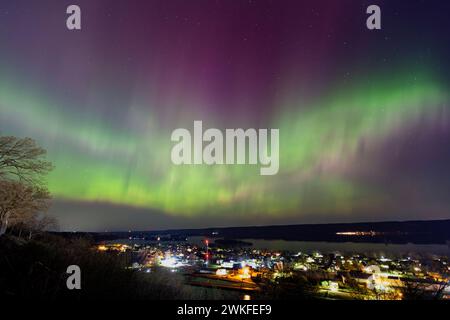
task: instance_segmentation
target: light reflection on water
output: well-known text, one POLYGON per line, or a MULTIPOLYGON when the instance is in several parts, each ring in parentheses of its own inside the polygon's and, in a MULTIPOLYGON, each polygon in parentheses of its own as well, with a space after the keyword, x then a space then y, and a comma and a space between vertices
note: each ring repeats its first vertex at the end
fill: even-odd
MULTIPOLYGON (((450 256, 450 246, 443 244, 414 244, 410 243, 406 244, 363 243, 345 242, 321 242, 299 241, 271 240, 255 239, 239 239, 243 241, 252 243, 251 248, 258 249, 263 249, 309 253, 318 252, 326 254, 338 252, 343 254, 347 253, 356 254, 354 253, 369 254, 377 256, 392 256, 397 257, 404 256, 429 255, 450 256)), ((188 242, 201 246, 205 237, 189 237, 188 242)))

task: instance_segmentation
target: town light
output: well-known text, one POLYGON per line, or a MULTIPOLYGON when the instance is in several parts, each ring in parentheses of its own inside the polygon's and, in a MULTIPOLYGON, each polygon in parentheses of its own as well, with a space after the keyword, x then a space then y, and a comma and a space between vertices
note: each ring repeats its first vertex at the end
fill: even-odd
POLYGON ((216 275, 219 276, 226 276, 227 274, 227 270, 225 269, 219 269, 216 271, 216 275))

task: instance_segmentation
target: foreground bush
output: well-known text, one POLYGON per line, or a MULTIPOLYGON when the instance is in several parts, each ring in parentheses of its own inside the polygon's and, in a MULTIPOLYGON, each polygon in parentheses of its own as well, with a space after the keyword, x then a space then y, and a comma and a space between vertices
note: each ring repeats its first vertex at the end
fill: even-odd
POLYGON ((127 256, 123 254, 113 254, 98 252, 92 249, 92 243, 85 239, 67 239, 57 236, 45 235, 34 240, 24 240, 20 238, 9 236, 0 236, 0 295, 4 297, 19 298, 62 299, 204 299, 225 298, 220 292, 200 290, 186 286, 181 275, 170 274, 164 270, 160 270, 155 273, 146 274, 127 269, 127 256), (81 290, 68 290, 66 286, 67 275, 66 270, 69 265, 78 265, 81 269, 81 290))

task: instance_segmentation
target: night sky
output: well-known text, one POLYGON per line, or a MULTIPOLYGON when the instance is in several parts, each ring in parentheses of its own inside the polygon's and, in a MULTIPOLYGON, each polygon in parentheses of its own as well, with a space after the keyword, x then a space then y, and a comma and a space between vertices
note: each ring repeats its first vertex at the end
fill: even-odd
POLYGON ((450 1, 252 0, 92 0, 50 1, 0 0, 0 135, 31 136, 48 151, 48 158, 56 167, 47 180, 54 199, 50 213, 58 218, 62 230, 123 230, 301 223, 343 222, 450 218, 450 1), (174 166, 170 160, 171 132, 178 127, 192 129, 194 120, 201 120, 206 128, 278 128, 280 132, 280 170, 276 176, 259 176, 260 165, 174 166), (69 31, 66 27, 66 7, 77 3, 82 9, 82 31, 69 31), (382 30, 369 31, 366 27, 366 7, 377 3, 382 9, 382 30))

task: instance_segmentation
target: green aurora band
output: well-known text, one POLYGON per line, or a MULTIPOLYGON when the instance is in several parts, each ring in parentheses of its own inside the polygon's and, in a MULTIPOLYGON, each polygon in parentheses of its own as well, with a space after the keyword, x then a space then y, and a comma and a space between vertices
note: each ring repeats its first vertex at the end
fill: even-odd
MULTIPOLYGON (((48 157, 56 166, 48 178, 49 189, 56 198, 93 202, 105 202, 145 208, 155 208, 173 215, 187 215, 261 213, 272 215, 305 212, 318 213, 328 211, 344 213, 370 205, 371 201, 383 203, 383 193, 374 186, 362 184, 348 176, 347 163, 357 161, 362 142, 369 150, 416 121, 434 121, 444 109, 449 100, 448 89, 428 70, 423 69, 413 73, 399 70, 374 76, 377 81, 367 82, 362 81, 338 86, 309 105, 303 105, 300 98, 278 102, 278 115, 267 126, 280 129, 280 170, 277 176, 259 176, 259 165, 174 166, 170 160, 170 132, 175 128, 159 125, 155 115, 145 114, 146 122, 134 130, 121 130, 102 122, 100 118, 84 118, 79 114, 61 109, 57 101, 31 90, 19 89, 19 85, 10 79, 0 79, 0 103, 3 125, 2 134, 13 132, 33 137, 48 150, 48 157)), ((204 126, 215 126, 213 120, 204 122, 204 126)), ((192 122, 185 121, 185 128, 192 128, 192 122)))

